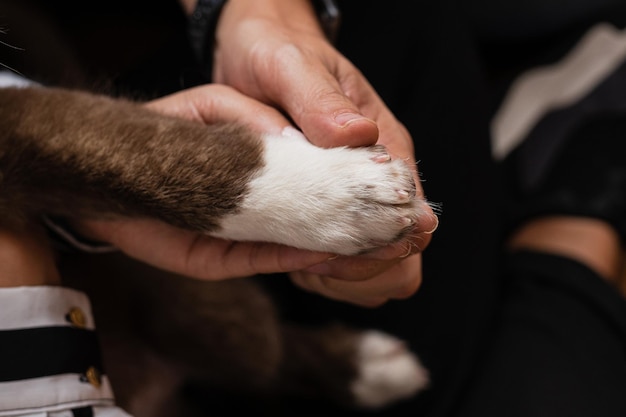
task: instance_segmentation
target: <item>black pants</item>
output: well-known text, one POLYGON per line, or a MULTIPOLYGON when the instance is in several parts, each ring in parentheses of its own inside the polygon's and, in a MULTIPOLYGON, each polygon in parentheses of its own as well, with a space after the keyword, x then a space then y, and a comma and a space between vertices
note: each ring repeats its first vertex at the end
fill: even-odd
POLYGON ((498 321, 483 360, 479 362, 466 395, 466 399, 456 416, 509 416, 513 417, 586 416, 618 417, 626 414, 626 300, 612 287, 588 268, 569 259, 547 254, 525 252, 508 256, 503 277, 507 284, 498 321))

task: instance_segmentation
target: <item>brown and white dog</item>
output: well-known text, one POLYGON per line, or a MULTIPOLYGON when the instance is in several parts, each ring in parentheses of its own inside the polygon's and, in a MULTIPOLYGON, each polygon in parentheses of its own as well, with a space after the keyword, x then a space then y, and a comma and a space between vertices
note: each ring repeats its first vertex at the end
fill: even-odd
MULTIPOLYGON (((275 136, 234 125, 207 125, 160 115, 137 102, 72 89, 27 86, 0 88, 0 217, 7 226, 36 219, 41 215, 156 218, 175 226, 227 239, 275 242, 301 248, 347 255, 358 254, 402 239, 417 221, 427 203, 416 196, 412 172, 404 161, 388 159, 381 147, 321 149, 310 144, 302 134, 290 128, 275 136)), ((104 254, 60 253, 59 266, 66 284, 87 292, 91 298, 102 344, 106 371, 121 406, 137 417, 194 416, 194 411, 186 405, 181 390, 190 379, 205 387, 207 394, 230 392, 240 398, 274 399, 284 395, 333 400, 343 405, 377 408, 413 395, 427 384, 427 373, 401 340, 378 331, 342 327, 306 328, 281 321, 271 299, 251 278, 207 283, 152 268, 119 253, 104 254)))
MULTIPOLYGON (((1 175, 0 217, 14 221, 39 215, 105 217, 155 217, 173 225, 227 239, 275 242, 307 249, 353 255, 402 239, 418 218, 425 202, 416 198, 411 171, 402 160, 380 161, 381 147, 320 149, 310 144, 297 130, 287 129, 279 136, 257 134, 237 125, 211 126, 159 115, 135 103, 81 92, 41 87, 0 88, 0 171, 1 175)), ((276 395, 299 389, 302 396, 328 396, 347 404, 377 407, 411 394, 424 386, 427 376, 418 361, 399 340, 379 332, 338 328, 306 330, 280 324, 269 299, 249 281, 208 283, 178 277, 137 263, 120 255, 74 255, 62 257, 61 267, 67 281, 91 294, 106 347, 118 353, 106 365, 122 405, 138 416, 157 415, 165 409, 163 389, 174 394, 186 378, 203 379, 223 388, 266 391, 276 395), (137 343, 127 336, 138 331, 126 320, 107 319, 107 309, 142 318, 137 343), (297 379, 321 379, 303 389, 297 379), (125 333, 124 337, 109 337, 105 334, 125 333), (108 323, 125 323, 117 329, 108 323), (140 344, 143 353, 132 352, 140 344)))

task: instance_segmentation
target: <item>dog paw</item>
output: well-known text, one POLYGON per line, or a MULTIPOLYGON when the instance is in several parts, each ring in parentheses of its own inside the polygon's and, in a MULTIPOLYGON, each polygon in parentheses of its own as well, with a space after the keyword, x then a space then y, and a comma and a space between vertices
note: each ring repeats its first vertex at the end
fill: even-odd
POLYGON ((378 408, 394 402, 411 397, 428 386, 429 380, 428 372, 421 364, 418 358, 408 350, 404 342, 388 334, 377 331, 368 331, 363 334, 359 341, 357 358, 359 371, 357 379, 352 383, 351 390, 357 405, 366 408, 378 408))
POLYGON ((411 170, 405 161, 391 159, 382 146, 322 149, 311 144, 295 129, 286 129, 282 136, 267 136, 264 141, 264 167, 250 182, 247 193, 238 213, 223 219, 218 236, 238 240, 269 241, 307 249, 349 255, 361 253, 400 240, 414 228, 427 203, 416 195, 416 188, 411 170))

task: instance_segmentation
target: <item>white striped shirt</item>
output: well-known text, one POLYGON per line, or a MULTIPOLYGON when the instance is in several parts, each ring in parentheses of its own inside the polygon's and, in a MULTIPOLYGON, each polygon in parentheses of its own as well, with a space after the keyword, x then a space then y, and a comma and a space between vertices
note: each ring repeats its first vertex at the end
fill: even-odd
POLYGON ((101 368, 100 355, 90 303, 85 294, 68 288, 47 286, 0 288, 0 416, 44 417, 130 417, 127 413, 115 406, 113 394, 109 380, 101 368))

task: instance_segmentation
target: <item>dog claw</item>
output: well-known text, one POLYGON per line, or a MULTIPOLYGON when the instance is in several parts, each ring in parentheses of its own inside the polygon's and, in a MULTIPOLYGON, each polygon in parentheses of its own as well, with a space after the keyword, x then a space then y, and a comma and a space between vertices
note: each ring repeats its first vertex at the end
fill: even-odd
POLYGON ((399 198, 401 203, 405 203, 410 201, 411 197, 411 193, 409 191, 405 190, 397 190, 397 194, 399 198))

